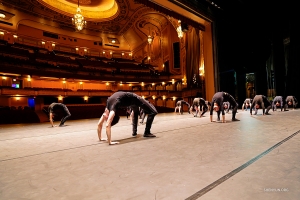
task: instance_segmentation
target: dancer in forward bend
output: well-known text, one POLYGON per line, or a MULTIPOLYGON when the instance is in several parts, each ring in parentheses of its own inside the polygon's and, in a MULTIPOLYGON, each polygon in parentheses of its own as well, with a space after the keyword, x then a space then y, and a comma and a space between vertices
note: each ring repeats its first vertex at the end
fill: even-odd
POLYGON ((223 103, 227 101, 231 104, 232 108, 232 121, 238 121, 235 116, 236 116, 238 105, 234 98, 228 93, 226 92, 218 92, 213 96, 212 100, 210 112, 210 120, 212 123, 213 119, 213 111, 216 111, 217 113, 218 120, 216 121, 220 121, 220 113, 222 113, 222 122, 225 123, 225 115, 223 103))
POLYGON ((150 132, 150 131, 154 118, 157 113, 156 109, 151 103, 139 96, 133 93, 129 92, 124 92, 120 91, 115 93, 108 98, 105 110, 98 122, 98 136, 100 141, 107 140, 102 138, 101 133, 104 121, 106 121, 106 131, 108 143, 111 145, 120 143, 111 141, 111 127, 117 123, 118 123, 120 117, 117 114, 117 110, 122 107, 131 106, 134 113, 132 123, 133 131, 132 135, 135 136, 137 135, 137 125, 138 121, 139 111, 138 107, 141 107, 144 111, 148 115, 144 132, 144 137, 157 137, 150 132))

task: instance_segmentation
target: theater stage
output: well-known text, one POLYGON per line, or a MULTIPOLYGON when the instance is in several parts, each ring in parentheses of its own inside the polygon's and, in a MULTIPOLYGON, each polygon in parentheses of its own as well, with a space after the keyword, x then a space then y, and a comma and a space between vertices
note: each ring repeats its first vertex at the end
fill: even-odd
MULTIPOLYGON (((121 116, 120 122, 112 128, 112 139, 120 142, 120 145, 109 145, 105 142, 99 142, 96 130, 98 119, 74 120, 68 120, 65 127, 50 128, 50 123, 7 125, 0 125, 0 199, 36 199, 40 200, 65 199, 80 200, 85 199, 94 200, 181 200, 185 199, 224 200, 265 200, 300 199, 300 110, 282 112, 278 111, 262 117, 260 109, 257 116, 250 116, 249 111, 243 111, 239 110, 237 114, 238 122, 231 122, 231 114, 226 114, 227 123, 209 122, 209 112, 202 118, 196 118, 186 113, 182 115, 171 113, 156 115, 151 131, 157 138, 142 138, 145 125, 138 125, 138 138, 132 138, 130 121, 121 116)), ((106 137, 104 128, 103 133, 106 137)))

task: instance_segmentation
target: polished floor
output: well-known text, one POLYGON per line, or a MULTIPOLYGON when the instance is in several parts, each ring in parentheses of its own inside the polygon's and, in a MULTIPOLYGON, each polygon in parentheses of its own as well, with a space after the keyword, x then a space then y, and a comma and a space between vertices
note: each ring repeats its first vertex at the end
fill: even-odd
POLYGON ((157 138, 142 138, 145 125, 139 125, 137 138, 131 137, 131 122, 124 117, 112 128, 112 139, 121 142, 117 145, 109 145, 105 142, 99 142, 96 131, 98 119, 76 120, 68 120, 65 127, 50 128, 50 123, 7 125, 0 125, 0 200, 25 199, 50 200, 54 199, 91 200, 179 200, 187 199, 220 200, 295 200, 300 198, 300 110, 292 110, 284 112, 271 112, 271 115, 263 116, 260 109, 257 116, 250 116, 249 111, 238 110, 237 117, 241 121, 231 122, 231 114, 226 114, 227 123, 209 122, 209 113, 202 118, 196 118, 186 113, 179 115, 174 113, 158 114, 155 118, 152 128, 152 132, 157 138))

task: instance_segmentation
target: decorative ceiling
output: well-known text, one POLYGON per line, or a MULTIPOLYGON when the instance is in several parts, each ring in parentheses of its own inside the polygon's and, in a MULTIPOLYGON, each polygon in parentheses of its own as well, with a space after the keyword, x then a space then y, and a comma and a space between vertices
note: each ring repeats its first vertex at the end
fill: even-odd
MULTIPOLYGON (((102 21, 107 19, 112 18, 118 13, 118 6, 115 0, 79 0, 79 6, 81 9, 81 11, 86 20, 87 20, 98 21, 96 20, 102 21)), ((62 14, 72 17, 74 14, 74 12, 78 6, 78 1, 74 0, 37 0, 40 4, 50 9, 62 14)))
MULTIPOLYGON (((170 21, 170 17, 144 5, 134 0, 79 0, 79 6, 85 19, 87 22, 87 26, 82 31, 78 32, 83 38, 85 34, 87 37, 92 36, 100 38, 117 38, 120 43, 119 48, 121 50, 129 49, 132 50, 147 42, 147 37, 150 31, 155 35, 160 35, 162 30, 170 21)), ((22 24, 45 30, 50 27, 67 31, 75 32, 74 26, 72 23, 72 18, 74 15, 78 6, 78 0, 2 0, 2 6, 10 9, 15 15, 14 20, 18 25, 22 24)))
MULTIPOLYGON (((86 30, 81 32, 83 34, 87 34, 94 35, 100 33, 116 35, 123 35, 128 29, 141 26, 134 26, 141 21, 149 20, 149 24, 153 24, 153 26, 160 26, 164 24, 168 21, 165 15, 154 11, 153 9, 147 7, 142 4, 137 3, 133 0, 79 0, 79 4, 86 21, 87 21, 87 26, 86 30)), ((38 23, 42 18, 44 23, 48 25, 63 29, 75 30, 72 22, 72 18, 75 13, 78 6, 78 1, 74 0, 2 0, 2 5, 21 11, 39 18, 38 23)))

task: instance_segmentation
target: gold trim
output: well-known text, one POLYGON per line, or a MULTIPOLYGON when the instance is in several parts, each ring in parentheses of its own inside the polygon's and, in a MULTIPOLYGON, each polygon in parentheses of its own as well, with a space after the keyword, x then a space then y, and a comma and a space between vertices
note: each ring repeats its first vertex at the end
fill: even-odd
MULTIPOLYGON (((110 18, 114 16, 118 11, 118 6, 115 0, 111 0, 106 2, 105 5, 101 5, 93 7, 86 6, 84 5, 80 5, 81 12, 85 19, 97 19, 110 18)), ((39 0, 39 2, 48 7, 51 7, 52 9, 57 11, 61 13, 65 13, 70 16, 73 16, 78 6, 77 4, 66 2, 68 1, 56 0, 39 0)))

